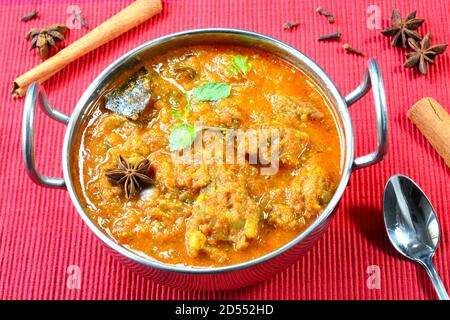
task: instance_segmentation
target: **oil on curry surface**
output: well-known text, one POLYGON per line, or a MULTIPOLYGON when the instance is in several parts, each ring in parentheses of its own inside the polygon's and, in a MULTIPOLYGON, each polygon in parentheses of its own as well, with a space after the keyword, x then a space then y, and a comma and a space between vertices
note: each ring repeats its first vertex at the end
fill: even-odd
MULTIPOLYGON (((326 207, 338 184, 341 173, 341 153, 338 129, 330 109, 330 103, 315 82, 298 68, 275 56, 251 48, 214 45, 186 47, 152 58, 138 72, 108 93, 96 104, 80 130, 76 146, 78 151, 71 160, 77 193, 90 217, 108 235, 127 248, 165 263, 192 266, 224 266, 250 260, 270 252, 291 240, 305 229, 326 207), (262 164, 249 161, 255 151, 245 149, 246 156, 242 162, 201 161, 183 162, 175 161, 174 152, 193 149, 193 142, 204 128, 215 128, 219 131, 236 130, 259 132, 268 129, 276 129, 279 167, 274 174, 261 174, 262 164), (148 177, 143 186, 132 176, 127 183, 117 171, 128 165, 131 169, 141 165, 141 173, 148 177), (112 171, 116 176, 106 174, 112 171)), ((221 139, 227 139, 226 133, 221 139)))

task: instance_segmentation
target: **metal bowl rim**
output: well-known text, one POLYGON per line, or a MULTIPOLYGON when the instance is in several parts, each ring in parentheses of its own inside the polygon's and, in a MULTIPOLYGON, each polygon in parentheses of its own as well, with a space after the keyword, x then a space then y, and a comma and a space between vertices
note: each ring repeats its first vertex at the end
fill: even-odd
POLYGON ((112 63, 105 69, 100 74, 87 88, 79 100, 70 118, 65 135, 63 147, 63 171, 69 195, 77 211, 92 232, 109 247, 124 256, 136 262, 152 268, 168 271, 191 274, 214 274, 239 270, 258 265, 274 258, 287 251, 298 244, 329 218, 331 219, 347 185, 351 173, 354 156, 354 141, 353 128, 346 101, 332 80, 319 65, 300 51, 281 41, 259 33, 240 29, 222 28, 200 28, 174 33, 149 41, 126 53, 112 63), (131 57, 153 46, 170 41, 176 38, 191 35, 200 35, 209 33, 219 33, 239 35, 250 37, 267 42, 280 48, 305 64, 325 83, 326 87, 322 89, 333 96, 336 102, 335 106, 341 119, 345 142, 345 158, 340 182, 332 198, 326 208, 316 220, 295 238, 282 246, 262 256, 238 264, 216 267, 202 267, 166 264, 155 259, 148 258, 124 247, 105 234, 90 218, 81 205, 73 185, 70 172, 70 157, 69 153, 73 135, 78 119, 86 107, 90 97, 111 71, 131 57))

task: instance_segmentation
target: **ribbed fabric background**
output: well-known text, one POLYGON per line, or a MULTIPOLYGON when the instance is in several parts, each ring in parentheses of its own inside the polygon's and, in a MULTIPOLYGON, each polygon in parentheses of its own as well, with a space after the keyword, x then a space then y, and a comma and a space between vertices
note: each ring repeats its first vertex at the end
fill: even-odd
MULTIPOLYGON (((0 299, 320 299, 434 299, 435 295, 422 268, 400 257, 390 244, 385 233, 381 209, 383 188, 389 176, 395 173, 407 174, 417 181, 430 198, 441 220, 442 237, 435 261, 445 284, 450 290, 450 235, 449 170, 425 139, 407 118, 405 114, 409 106, 423 96, 432 96, 449 109, 450 103, 450 51, 439 57, 427 76, 423 77, 412 71, 402 69, 404 50, 390 47, 389 40, 367 27, 367 9, 371 4, 379 7, 382 18, 382 28, 388 25, 392 7, 398 6, 403 15, 417 8, 419 17, 427 18, 420 32, 432 31, 434 43, 450 43, 450 0, 373 1, 287 0, 165 0, 162 14, 73 63, 45 84, 50 102, 60 110, 70 114, 79 98, 93 79, 114 60, 134 47, 154 38, 185 29, 208 27, 232 27, 257 31, 287 42, 307 54, 324 68, 345 95, 361 82, 367 58, 345 54, 339 42, 317 43, 317 36, 340 30, 344 40, 378 60, 382 68, 389 107, 390 143, 389 154, 381 164, 354 172, 333 223, 325 235, 303 259, 287 270, 265 282, 244 289, 221 292, 189 292, 163 287, 133 273, 114 260, 84 224, 73 207, 66 191, 45 189, 32 183, 25 173, 21 148, 21 126, 24 99, 12 99, 9 94, 12 79, 40 62, 35 52, 30 50, 24 36, 31 27, 41 27, 58 22, 64 23, 68 16, 67 7, 72 4, 79 5, 87 22, 94 27, 127 5, 130 0, 114 1, 11 1, 1 1, 0 14, 1 107, 0 114, 1 167, 0 202, 0 299), (81 272, 81 290, 71 290, 66 286, 68 265, 79 265, 81 272), (380 266, 381 289, 367 288, 368 268, 371 264, 380 266), (314 11, 319 5, 336 13, 336 23, 331 25, 314 11), (40 11, 40 19, 25 23, 19 17, 36 8, 40 11), (301 26, 291 31, 282 30, 283 22, 302 21, 301 26)), ((40 171, 51 176, 61 176, 61 149, 65 127, 49 119, 39 112, 36 121, 36 157, 40 171)), ((368 95, 351 109, 355 130, 357 156, 373 151, 376 139, 372 98, 368 95)), ((88 31, 81 29, 70 31, 67 38, 69 44, 88 31)))

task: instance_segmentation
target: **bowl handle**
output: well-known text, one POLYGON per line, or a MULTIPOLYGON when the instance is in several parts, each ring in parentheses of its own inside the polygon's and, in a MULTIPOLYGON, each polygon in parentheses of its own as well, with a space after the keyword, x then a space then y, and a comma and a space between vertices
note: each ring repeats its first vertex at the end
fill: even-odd
POLYGON ((44 176, 40 174, 36 167, 34 152, 34 120, 36 108, 36 104, 39 104, 45 113, 54 119, 65 124, 69 122, 70 118, 69 116, 51 107, 48 102, 43 87, 37 83, 33 83, 29 87, 26 94, 25 100, 23 120, 22 131, 22 146, 25 164, 29 177, 36 183, 45 187, 58 188, 65 188, 65 182, 63 178, 56 178, 44 176))
POLYGON ((386 154, 388 145, 387 139, 388 133, 388 122, 387 107, 384 86, 380 68, 375 59, 370 59, 368 63, 368 67, 365 72, 363 81, 358 87, 345 97, 348 106, 350 106, 360 99, 372 88, 375 106, 378 142, 377 149, 372 153, 359 157, 354 160, 352 168, 357 169, 363 168, 380 162, 386 154))

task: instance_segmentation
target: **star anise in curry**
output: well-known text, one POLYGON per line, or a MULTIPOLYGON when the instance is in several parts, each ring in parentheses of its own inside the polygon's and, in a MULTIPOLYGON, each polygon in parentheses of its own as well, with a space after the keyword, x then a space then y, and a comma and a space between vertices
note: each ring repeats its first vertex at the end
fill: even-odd
POLYGON ((138 164, 134 165, 130 163, 124 158, 120 154, 119 159, 119 163, 117 168, 106 171, 105 174, 108 178, 123 186, 126 198, 130 198, 137 194, 136 193, 140 192, 145 185, 152 185, 154 181, 148 176, 148 172, 150 167, 150 161, 147 159, 141 160, 138 164))
POLYGON ((425 19, 416 18, 416 11, 411 13, 404 19, 402 19, 400 13, 397 9, 393 9, 392 13, 391 18, 392 27, 385 28, 381 32, 384 36, 393 37, 391 41, 392 46, 400 46, 404 48, 408 48, 408 39, 422 40, 422 38, 416 30, 421 26, 425 19))
POLYGON ((432 46, 430 42, 431 36, 429 32, 419 43, 413 39, 409 39, 409 45, 414 51, 406 55, 407 60, 403 66, 409 68, 413 67, 417 67, 421 74, 425 75, 427 72, 427 64, 434 64, 434 58, 438 55, 443 53, 447 48, 448 44, 440 44, 432 46))
POLYGON ((56 43, 61 42, 65 43, 65 39, 64 37, 68 30, 68 28, 64 25, 57 24, 41 29, 33 28, 27 35, 27 39, 31 41, 31 49, 37 48, 40 58, 43 60, 47 59, 51 53, 51 49, 54 48, 56 52, 58 49, 56 43))

